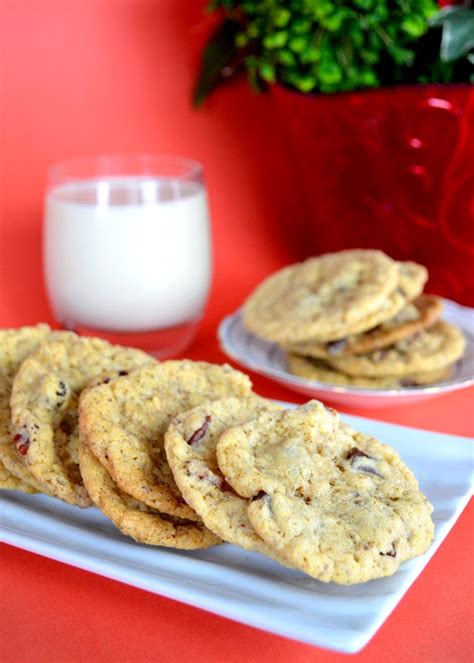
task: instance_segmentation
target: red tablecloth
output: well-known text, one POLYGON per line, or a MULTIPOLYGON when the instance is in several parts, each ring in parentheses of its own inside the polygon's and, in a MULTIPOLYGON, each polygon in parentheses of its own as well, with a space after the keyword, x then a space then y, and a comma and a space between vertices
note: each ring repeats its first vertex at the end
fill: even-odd
MULTIPOLYGON (((0 75, 2 81, 0 143, 0 328, 51 319, 42 285, 40 249, 41 202, 46 165, 54 161, 81 154, 116 151, 158 151, 198 157, 206 168, 213 214, 215 249, 215 280, 207 315, 188 357, 224 361, 215 341, 216 324, 223 316, 237 307, 256 282, 282 265, 304 257, 311 250, 298 222, 302 208, 270 99, 252 96, 244 83, 222 91, 199 114, 190 110, 189 95, 205 33, 202 15, 204 0, 186 3, 169 0, 108 0, 79 2, 26 0, 0 3, 0 75)), ((5 545, 0 547, 0 662, 9 663, 203 662, 300 663, 349 660, 345 656, 289 641, 5 545)), ((473 580, 473 507, 465 511, 434 558, 366 649, 351 659, 360 663, 464 663, 473 660, 472 618, 473 580)), ((473 389, 411 406, 354 413, 434 430, 464 435, 472 434, 473 389)), ((255 377, 256 388, 262 395, 297 401, 301 398, 263 378, 255 377)))

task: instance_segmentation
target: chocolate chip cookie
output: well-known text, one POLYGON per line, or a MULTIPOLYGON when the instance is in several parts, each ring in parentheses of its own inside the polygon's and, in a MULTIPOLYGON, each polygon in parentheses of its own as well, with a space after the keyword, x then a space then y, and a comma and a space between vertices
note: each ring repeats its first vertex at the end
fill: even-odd
POLYGON ((293 566, 324 582, 334 581, 343 584, 358 583, 393 574, 402 562, 425 551, 432 541, 434 528, 431 518, 432 507, 420 491, 416 479, 393 449, 341 423, 336 412, 325 408, 320 402, 313 401, 295 410, 260 414, 255 420, 232 428, 222 434, 217 445, 218 463, 227 480, 240 495, 250 500, 247 511, 252 528, 274 549, 293 566))
POLYGON ((216 444, 223 431, 235 425, 255 418, 258 414, 268 410, 276 410, 280 408, 261 398, 254 396, 244 399, 230 398, 207 403, 175 417, 172 422, 165 436, 165 446, 167 458, 177 484, 186 501, 199 515, 206 526, 224 540, 239 545, 248 550, 261 552, 271 556, 272 552, 250 525, 247 514, 247 500, 237 494, 227 482, 218 467, 216 457, 216 444))
POLYGON ((119 489, 107 471, 89 450, 80 443, 79 450, 80 467, 86 488, 93 502, 117 527, 121 532, 131 537, 136 541, 150 545, 161 546, 190 550, 209 547, 221 543, 220 539, 199 523, 184 520, 164 514, 136 500, 119 489))
POLYGON ((397 342, 433 325, 440 317, 442 310, 442 300, 435 296, 423 295, 414 301, 406 305, 393 317, 382 322, 368 331, 352 335, 326 343, 319 343, 312 341, 290 345, 286 348, 291 352, 298 355, 323 359, 335 356, 342 356, 363 354, 392 345, 397 342))
POLYGON ((60 339, 45 342, 24 360, 14 379, 11 398, 12 432, 18 456, 35 479, 50 493, 70 503, 85 507, 91 504, 80 475, 78 461, 78 400, 81 392, 89 382, 105 371, 129 371, 154 361, 150 356, 138 350, 114 346, 100 339, 80 337, 70 332, 63 332, 60 339))
POLYGON ((303 342, 309 339, 325 342, 345 336, 349 329, 353 333, 365 328, 367 316, 376 316, 382 307, 387 307, 386 317, 391 317, 390 308, 386 303, 391 293, 402 308, 406 295, 397 292, 400 270, 400 265, 381 252, 373 250, 349 250, 308 259, 304 262, 284 268, 266 279, 243 304, 243 317, 245 326, 251 331, 265 339, 283 344, 303 342))
POLYGON ((395 376, 402 377, 444 369, 450 366, 460 358, 464 352, 466 343, 463 333, 455 326, 445 321, 438 321, 429 328, 401 340, 388 347, 365 354, 346 356, 333 355, 325 360, 337 370, 348 375, 373 378, 389 376, 395 376))
POLYGON ((293 374, 311 380, 337 385, 343 385, 371 389, 396 389, 426 385, 449 379, 453 372, 453 367, 449 366, 431 371, 411 374, 404 376, 363 377, 345 374, 333 368, 324 360, 301 356, 288 353, 288 369, 293 374))
POLYGON ((10 402, 13 379, 23 360, 45 340, 52 337, 53 333, 47 325, 40 325, 33 327, 26 327, 0 331, 0 487, 19 490, 26 492, 42 491, 43 487, 31 474, 22 462, 13 443, 10 427, 11 419, 10 402))
POLYGON ((175 483, 164 452, 164 435, 173 417, 198 405, 232 395, 242 397, 251 395, 251 383, 248 377, 228 366, 183 360, 166 362, 140 370, 126 377, 117 379, 89 390, 82 395, 80 406, 80 419, 81 431, 85 443, 108 471, 121 489, 136 499, 161 512, 188 519, 198 519, 197 515, 184 501, 175 483))

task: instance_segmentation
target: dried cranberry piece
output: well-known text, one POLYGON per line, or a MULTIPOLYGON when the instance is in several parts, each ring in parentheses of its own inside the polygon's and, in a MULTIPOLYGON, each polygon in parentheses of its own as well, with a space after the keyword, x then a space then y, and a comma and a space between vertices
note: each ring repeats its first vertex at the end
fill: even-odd
POLYGON ((196 430, 187 441, 189 445, 193 445, 200 441, 205 435, 211 421, 211 416, 207 415, 205 418, 204 422, 201 427, 196 430))
POLYGON ((19 454, 23 456, 27 454, 30 444, 30 440, 26 432, 19 432, 14 436, 13 441, 19 454))
POLYGON ((220 490, 221 490, 224 492, 234 492, 232 487, 230 485, 225 479, 221 479, 221 481, 219 485, 220 490))

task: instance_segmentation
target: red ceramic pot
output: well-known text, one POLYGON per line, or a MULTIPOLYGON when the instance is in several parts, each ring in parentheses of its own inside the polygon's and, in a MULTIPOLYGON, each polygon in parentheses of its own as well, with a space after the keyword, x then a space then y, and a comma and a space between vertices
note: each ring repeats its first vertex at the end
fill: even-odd
POLYGON ((313 253, 360 247, 380 248, 396 259, 411 259, 426 265, 430 271, 428 290, 474 306, 474 92, 472 87, 460 85, 430 85, 393 88, 332 95, 303 95, 275 85, 273 93, 289 137, 296 178, 295 185, 300 187, 308 213, 308 235, 312 237, 313 253))

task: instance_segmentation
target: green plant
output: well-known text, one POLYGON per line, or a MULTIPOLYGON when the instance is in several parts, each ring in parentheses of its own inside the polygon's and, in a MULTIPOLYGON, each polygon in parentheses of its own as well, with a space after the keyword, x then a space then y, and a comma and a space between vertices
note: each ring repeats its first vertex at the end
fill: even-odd
POLYGON ((246 70, 251 84, 257 91, 277 82, 305 93, 331 93, 403 83, 415 83, 469 81, 472 62, 469 53, 472 48, 474 11, 466 7, 447 7, 439 12, 437 3, 432 0, 211 0, 209 9, 222 12, 222 21, 204 52, 202 70, 195 91, 194 102, 199 105, 213 88, 238 72, 246 70))

